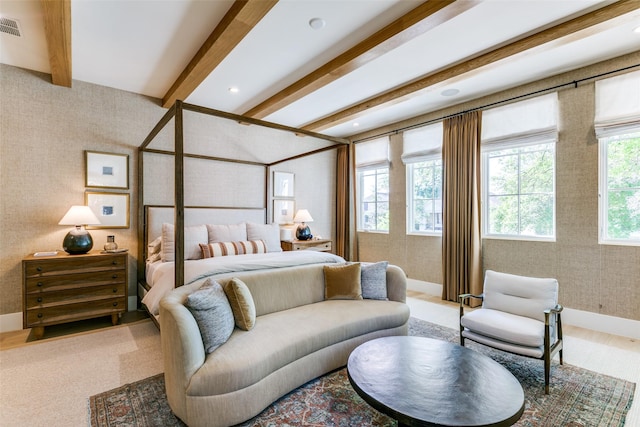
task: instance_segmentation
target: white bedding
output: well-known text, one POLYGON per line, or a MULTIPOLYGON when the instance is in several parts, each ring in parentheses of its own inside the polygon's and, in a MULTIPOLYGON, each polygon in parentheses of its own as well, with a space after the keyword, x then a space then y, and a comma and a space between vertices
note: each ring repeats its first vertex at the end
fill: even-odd
MULTIPOLYGON (((185 260, 185 285, 197 282, 216 275, 225 274, 241 271, 253 271, 287 267, 299 265, 331 263, 341 263, 346 261, 341 257, 327 252, 309 251, 288 251, 257 254, 216 257, 198 260, 185 260)), ((143 298, 142 302, 152 314, 158 315, 160 300, 174 288, 174 262, 156 262, 148 271, 147 281, 151 288, 143 298)))

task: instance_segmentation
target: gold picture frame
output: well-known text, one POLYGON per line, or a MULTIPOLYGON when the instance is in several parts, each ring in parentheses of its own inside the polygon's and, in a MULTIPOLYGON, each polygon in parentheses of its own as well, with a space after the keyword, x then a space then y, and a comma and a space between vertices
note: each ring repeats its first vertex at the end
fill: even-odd
POLYGON ((85 204, 90 207, 96 216, 100 221, 100 225, 87 226, 87 228, 94 229, 124 229, 130 227, 130 198, 128 193, 95 192, 89 191, 85 191, 85 204))
POLYGON ((85 187, 118 189, 129 189, 129 155, 91 151, 85 151, 85 187))

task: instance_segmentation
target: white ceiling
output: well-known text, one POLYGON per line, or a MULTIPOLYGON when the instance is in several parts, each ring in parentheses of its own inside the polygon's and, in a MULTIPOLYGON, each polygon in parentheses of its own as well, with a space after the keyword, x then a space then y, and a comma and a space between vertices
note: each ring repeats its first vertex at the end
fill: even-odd
MULTIPOLYGON (((405 0, 280 0, 208 77, 184 101, 241 115, 274 95, 418 6, 423 1, 405 0), (311 18, 322 18, 327 23, 322 29, 314 30, 308 24, 311 18), (234 94, 228 92, 232 85, 240 90, 234 94)), ((231 6, 234 0, 72 0, 72 79, 160 98, 164 96, 231 6)), ((377 95, 565 21, 615 2, 588 0, 458 0, 467 10, 264 118, 268 121, 295 127, 301 127, 377 95)), ((640 25, 640 1, 637 9, 611 21, 545 44, 426 88, 390 106, 383 106, 320 131, 333 136, 347 136, 600 61, 640 50, 640 33, 632 31, 640 25), (457 95, 445 97, 440 92, 453 88, 460 90, 457 95)), ((0 62, 50 74, 42 7, 39 0, 0 0, 0 16, 19 21, 22 37, 0 33, 0 62)))

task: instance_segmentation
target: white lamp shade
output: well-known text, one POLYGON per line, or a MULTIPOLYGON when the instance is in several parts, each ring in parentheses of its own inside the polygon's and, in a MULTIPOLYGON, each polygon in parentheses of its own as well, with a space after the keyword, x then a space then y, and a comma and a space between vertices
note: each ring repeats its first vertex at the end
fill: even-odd
POLYGON ((97 225, 101 223, 89 206, 73 205, 60 221, 58 225, 97 225))
POLYGON ((304 209, 299 209, 301 210, 298 210, 295 216, 293 221, 298 223, 305 222, 313 222, 313 219, 310 214, 308 210, 304 209))

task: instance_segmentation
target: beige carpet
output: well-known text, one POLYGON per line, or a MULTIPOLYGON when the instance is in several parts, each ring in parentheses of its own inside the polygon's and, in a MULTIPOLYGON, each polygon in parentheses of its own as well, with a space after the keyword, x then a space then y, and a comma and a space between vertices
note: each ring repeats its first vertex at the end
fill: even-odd
POLYGON ((111 328, 92 333, 88 333, 31 344, 22 347, 0 351, 0 426, 80 426, 88 424, 87 411, 87 397, 91 395, 163 372, 159 331, 150 320, 137 323, 111 328))

